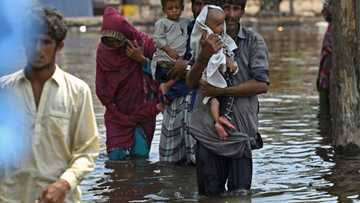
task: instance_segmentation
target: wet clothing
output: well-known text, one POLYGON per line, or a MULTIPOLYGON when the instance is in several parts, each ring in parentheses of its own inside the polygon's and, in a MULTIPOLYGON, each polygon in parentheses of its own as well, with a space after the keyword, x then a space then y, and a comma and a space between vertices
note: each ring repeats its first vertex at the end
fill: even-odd
POLYGON ((319 92, 319 96, 320 110, 319 115, 322 117, 329 117, 330 111, 329 91, 330 75, 332 64, 332 28, 331 24, 330 24, 324 36, 322 48, 321 53, 321 57, 318 76, 317 81, 317 87, 319 92))
MULTIPOLYGON (((258 130, 258 118, 259 104, 257 95, 242 97, 235 97, 234 105, 232 109, 233 121, 237 130, 230 132, 227 140, 220 140, 214 127, 214 121, 210 113, 210 109, 201 102, 203 98, 201 92, 198 92, 191 118, 190 125, 190 131, 193 136, 207 148, 219 155, 227 157, 239 158, 242 157, 251 157, 250 143, 254 141, 257 136, 258 130)), ((235 59, 239 69, 238 73, 234 77, 234 86, 253 79, 265 83, 269 83, 268 70, 268 51, 265 43, 263 39, 259 34, 244 27, 240 27, 236 42, 239 48, 235 50, 235 59)))
POLYGON ((150 151, 150 147, 147 142, 146 137, 142 128, 139 127, 135 129, 134 142, 134 144, 130 150, 124 149, 125 148, 120 148, 114 149, 108 153, 109 160, 115 161, 124 159, 127 155, 133 156, 146 158, 148 155, 150 151))
POLYGON ((190 101, 191 97, 189 96, 176 98, 170 105, 166 107, 163 113, 163 118, 161 132, 160 143, 159 147, 160 161, 164 162, 175 163, 180 162, 195 163, 195 141, 191 136, 189 132, 189 119, 191 114, 190 109, 190 101))
POLYGON ((198 189, 199 195, 216 196, 225 192, 225 185, 228 180, 228 192, 230 192, 242 189, 245 190, 250 190, 252 179, 252 159, 245 157, 235 159, 217 155, 217 154, 211 151, 198 142, 196 151, 197 169, 197 175, 198 189))
MULTIPOLYGON (((155 128, 155 121, 157 112, 156 105, 158 102, 158 83, 152 79, 151 75, 146 74, 140 64, 133 60, 127 57, 125 49, 121 48, 117 49, 110 48, 101 42, 97 47, 96 69, 97 67, 96 78, 96 93, 101 102, 106 108, 105 116, 106 136, 106 144, 108 153, 115 149, 121 148, 129 151, 134 145, 134 136, 137 128, 141 128, 145 135, 148 147, 150 146, 155 128)), ((155 51, 154 41, 146 34, 138 31, 122 16, 114 8, 106 8, 103 18, 102 32, 110 33, 109 31, 122 34, 130 41, 136 41, 139 45, 144 47, 144 56, 150 59, 155 51)))
MULTIPOLYGON (((189 121, 191 114, 192 104, 193 98, 195 98, 196 92, 192 91, 183 96, 178 96, 174 99, 170 105, 166 107, 165 111, 163 113, 163 118, 161 130, 160 145, 159 147, 160 161, 172 163, 178 163, 182 162, 189 163, 195 163, 195 141, 190 134, 189 129, 189 121)), ((191 21, 187 28, 188 37, 186 54, 184 58, 186 60, 190 60, 191 56, 190 45, 190 37, 194 23, 196 21, 191 21)), ((185 80, 183 80, 183 84, 185 84, 185 80)))
MULTIPOLYGON (((208 106, 202 103, 203 95, 198 91, 190 123, 190 132, 197 141, 199 147, 197 153, 197 170, 199 193, 207 195, 220 195, 225 189, 226 180, 229 191, 245 189, 249 189, 251 185, 252 169, 252 143, 257 142, 259 104, 257 95, 238 97, 234 97, 234 104, 232 107, 232 122, 235 126, 237 130, 228 131, 229 137, 225 140, 221 140, 216 132, 213 119, 208 106)), ((233 77, 234 86, 250 80, 255 80, 269 84, 268 67, 268 51, 265 43, 263 39, 259 34, 244 27, 240 27, 239 32, 235 40, 238 47, 235 51, 235 57, 239 70, 237 74, 233 77)))
POLYGON ((16 101, 25 109, 25 118, 26 122, 25 131, 24 146, 30 148, 26 149, 25 156, 19 164, 18 168, 12 169, 8 178, 0 183, 0 202, 5 203, 15 203, 34 202, 41 195, 44 188, 60 179, 66 180, 72 188, 66 196, 65 203, 73 203, 81 201, 79 185, 84 176, 93 170, 95 166, 95 160, 99 151, 98 135, 92 101, 91 91, 89 87, 86 83, 56 67, 56 69, 50 79, 45 82, 38 107, 36 107, 31 84, 25 75, 23 70, 17 72, 11 75, 5 76, 0 79, 0 87, 13 93, 18 97, 16 101))

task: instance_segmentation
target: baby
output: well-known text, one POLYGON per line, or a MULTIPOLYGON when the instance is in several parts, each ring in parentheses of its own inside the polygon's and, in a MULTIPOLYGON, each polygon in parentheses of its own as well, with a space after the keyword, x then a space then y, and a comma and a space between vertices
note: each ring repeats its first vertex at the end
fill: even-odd
POLYGON ((188 89, 183 78, 171 79, 168 78, 168 73, 174 66, 176 60, 183 57, 186 51, 186 46, 188 34, 187 29, 188 21, 180 18, 182 12, 184 8, 184 4, 183 0, 161 0, 162 9, 166 17, 159 19, 155 24, 154 39, 156 43, 157 50, 154 54, 151 67, 153 75, 160 83, 160 90, 163 94, 162 99, 162 105, 160 105, 160 109, 164 109, 164 105, 168 105, 176 98, 180 96, 184 96, 188 93, 188 89))
MULTIPOLYGON (((207 66, 203 73, 202 78, 211 85, 221 88, 224 88, 232 85, 232 75, 237 73, 238 68, 236 63, 233 58, 234 56, 233 52, 237 47, 231 37, 226 34, 225 23, 225 13, 219 6, 208 5, 203 8, 196 21, 191 37, 191 48, 194 54, 195 58, 197 58, 200 51, 200 39, 204 32, 208 34, 214 33, 219 36, 224 44, 224 48, 220 50, 210 58, 207 66)), ((228 133, 226 132, 225 127, 232 129, 236 128, 231 122, 231 114, 234 97, 230 96, 223 96, 221 97, 213 98, 205 97, 203 101, 205 103, 210 103, 210 108, 211 114, 215 122, 215 128, 220 138, 225 140, 228 136, 228 133)))

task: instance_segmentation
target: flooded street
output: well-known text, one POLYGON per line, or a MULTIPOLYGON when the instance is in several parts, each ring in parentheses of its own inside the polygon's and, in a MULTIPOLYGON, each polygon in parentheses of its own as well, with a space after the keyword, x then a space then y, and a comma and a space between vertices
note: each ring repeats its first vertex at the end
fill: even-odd
POLYGON ((281 33, 274 27, 259 29, 268 45, 271 56, 270 74, 271 80, 270 92, 260 97, 260 128, 264 141, 264 149, 253 151, 253 182, 251 192, 251 196, 242 198, 214 199, 200 198, 197 193, 195 167, 176 167, 162 166, 157 163, 159 159, 158 150, 161 122, 162 116, 158 115, 157 128, 148 160, 131 160, 114 163, 107 163, 105 144, 105 129, 103 121, 104 109, 95 95, 95 67, 96 47, 99 37, 99 33, 70 33, 67 38, 65 47, 59 59, 59 64, 67 71, 86 81, 90 86, 93 92, 95 111, 100 132, 102 148, 101 153, 97 161, 96 170, 86 177, 82 184, 83 202, 229 202, 353 202, 360 201, 360 158, 336 156, 330 146, 328 139, 320 134, 319 121, 317 117, 318 107, 318 98, 315 83, 318 67, 322 35, 316 28, 300 27, 285 28, 281 33))

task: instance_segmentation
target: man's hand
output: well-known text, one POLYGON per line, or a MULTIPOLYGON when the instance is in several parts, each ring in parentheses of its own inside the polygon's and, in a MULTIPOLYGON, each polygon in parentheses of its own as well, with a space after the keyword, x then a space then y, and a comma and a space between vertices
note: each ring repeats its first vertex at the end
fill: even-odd
POLYGON ((187 63, 188 63, 187 61, 182 59, 179 59, 175 61, 175 64, 173 68, 169 70, 168 76, 172 79, 175 79, 184 78, 186 74, 187 63))
POLYGON ((211 97, 215 97, 223 95, 222 94, 222 92, 224 88, 219 88, 211 85, 205 81, 204 80, 200 80, 200 84, 199 88, 202 93, 203 96, 211 97))
POLYGON ((138 45, 137 41, 132 41, 134 42, 128 41, 128 44, 126 48, 126 55, 131 59, 138 62, 139 63, 144 64, 146 60, 145 56, 143 54, 144 49, 143 47, 138 45))
POLYGON ((69 190, 70 190, 70 186, 68 182, 64 180, 59 180, 54 183, 48 186, 44 189, 40 198, 39 199, 38 203, 63 203, 65 200, 66 195, 69 190))
POLYGON ((201 50, 198 61, 203 62, 208 62, 208 61, 212 55, 218 52, 223 46, 223 44, 219 36, 215 34, 210 34, 208 37, 208 35, 205 31, 200 40, 201 50))

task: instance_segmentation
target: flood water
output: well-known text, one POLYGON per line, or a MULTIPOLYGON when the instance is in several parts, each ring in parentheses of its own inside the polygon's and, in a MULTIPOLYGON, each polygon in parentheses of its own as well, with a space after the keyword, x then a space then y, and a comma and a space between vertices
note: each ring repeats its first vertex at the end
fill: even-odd
POLYGON ((95 95, 95 64, 96 46, 99 37, 99 33, 70 33, 59 61, 67 71, 83 79, 90 85, 93 92, 95 108, 102 144, 101 153, 96 163, 96 170, 86 177, 82 183, 83 197, 83 202, 230 202, 355 202, 360 200, 360 158, 335 155, 326 137, 320 135, 318 115, 318 98, 315 86, 322 34, 315 27, 285 27, 285 31, 279 32, 275 27, 268 27, 258 31, 264 36, 271 54, 270 72, 271 82, 270 91, 265 95, 260 96, 261 107, 260 116, 260 128, 264 141, 264 148, 254 151, 253 156, 254 167, 251 196, 240 198, 212 199, 200 198, 197 193, 195 167, 176 167, 162 166, 157 163, 159 159, 158 149, 161 115, 158 116, 157 128, 148 160, 130 160, 114 163, 107 163, 106 153, 104 144, 105 138, 105 130, 103 120, 104 109, 95 95))

